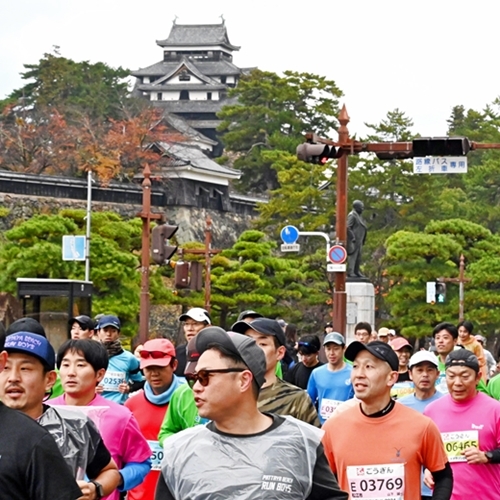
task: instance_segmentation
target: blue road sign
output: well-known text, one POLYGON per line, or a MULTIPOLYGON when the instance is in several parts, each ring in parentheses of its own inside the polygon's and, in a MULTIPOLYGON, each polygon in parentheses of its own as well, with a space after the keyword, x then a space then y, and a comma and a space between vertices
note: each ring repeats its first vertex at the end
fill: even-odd
POLYGON ((330 248, 328 257, 330 261, 331 262, 335 264, 341 264, 345 262, 347 257, 347 253, 344 247, 343 247, 339 245, 334 245, 330 248))
POLYGON ((62 254, 63 260, 74 261, 84 261, 85 259, 86 236, 82 235, 77 236, 65 235, 63 237, 62 254))
POLYGON ((298 240, 299 236, 299 230, 294 226, 289 225, 284 227, 281 231, 281 237, 284 243, 289 244, 293 244, 298 240))

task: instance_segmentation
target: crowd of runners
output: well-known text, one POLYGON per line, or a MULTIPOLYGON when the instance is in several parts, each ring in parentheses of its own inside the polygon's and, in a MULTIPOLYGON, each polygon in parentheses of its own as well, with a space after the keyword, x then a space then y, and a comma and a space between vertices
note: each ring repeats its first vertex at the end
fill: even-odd
POLYGON ((299 499, 440 500, 496 500, 500 493, 500 384, 495 358, 485 348, 485 337, 473 335, 473 323, 440 323, 429 333, 430 345, 417 351, 407 339, 384 327, 375 332, 369 323, 356 324, 354 341, 349 344, 329 323, 320 334, 297 337, 296 329, 281 320, 266 318, 255 311, 243 311, 229 331, 213 325, 208 311, 194 307, 179 317, 186 341, 175 346, 166 338, 151 339, 131 352, 121 346, 119 317, 101 314, 97 322, 85 315, 70 319, 70 338, 55 352, 41 324, 30 318, 21 318, 0 333, 0 500, 92 500, 101 498, 139 500, 299 499))

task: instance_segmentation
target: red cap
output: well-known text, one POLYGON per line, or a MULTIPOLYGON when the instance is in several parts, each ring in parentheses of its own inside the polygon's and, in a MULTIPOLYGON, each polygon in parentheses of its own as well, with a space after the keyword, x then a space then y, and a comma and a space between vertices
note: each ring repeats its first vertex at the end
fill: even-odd
POLYGON ((143 348, 140 352, 140 369, 151 366, 159 366, 164 367, 170 364, 172 358, 175 357, 175 349, 172 343, 168 339, 160 338, 147 341, 143 346, 143 348))
POLYGON ((410 347, 408 348, 413 349, 411 345, 405 338, 401 337, 396 337, 396 338, 389 342, 390 346, 394 349, 392 350, 397 351, 405 347, 410 347))

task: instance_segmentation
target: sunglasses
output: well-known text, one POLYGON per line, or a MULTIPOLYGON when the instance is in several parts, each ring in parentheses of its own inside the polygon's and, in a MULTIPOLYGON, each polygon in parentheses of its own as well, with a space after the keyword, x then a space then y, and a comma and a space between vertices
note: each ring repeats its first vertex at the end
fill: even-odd
POLYGON ((227 368, 225 369, 218 369, 208 370, 202 369, 195 373, 189 373, 185 374, 185 377, 189 386, 193 388, 196 382, 199 382, 204 388, 209 384, 210 376, 214 373, 229 373, 242 372, 248 370, 245 368, 227 368))
POLYGON ((144 359, 152 358, 155 359, 161 359, 167 357, 171 357, 171 355, 164 352, 158 351, 148 351, 142 350, 140 353, 140 357, 144 359))

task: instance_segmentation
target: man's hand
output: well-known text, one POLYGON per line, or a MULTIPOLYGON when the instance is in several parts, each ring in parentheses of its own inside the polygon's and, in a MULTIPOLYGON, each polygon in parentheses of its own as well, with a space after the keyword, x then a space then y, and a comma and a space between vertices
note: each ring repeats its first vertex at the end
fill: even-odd
POLYGON ((96 393, 99 394, 103 393, 104 389, 103 385, 100 385, 100 384, 96 386, 96 393))
POLYGON ((428 488, 433 489, 434 487, 434 480, 431 472, 427 469, 425 469, 424 474, 424 483, 428 488))
POLYGON ((79 480, 81 481, 77 481, 78 485, 80 488, 82 492, 83 496, 82 496, 77 500, 95 500, 96 498, 96 488, 95 484, 79 480))
POLYGON ((484 464, 489 462, 484 452, 479 450, 477 447, 469 447, 464 450, 463 454, 467 460, 467 464, 484 464))
POLYGON ((123 382, 121 383, 120 383, 118 387, 118 391, 123 394, 127 394, 130 392, 130 388, 128 384, 129 383, 123 382))

